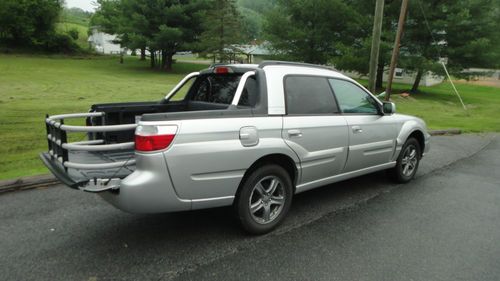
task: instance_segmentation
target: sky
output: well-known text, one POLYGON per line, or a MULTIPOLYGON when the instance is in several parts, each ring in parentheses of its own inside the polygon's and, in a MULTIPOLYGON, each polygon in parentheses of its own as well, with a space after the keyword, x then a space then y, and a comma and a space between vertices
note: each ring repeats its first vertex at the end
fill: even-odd
POLYGON ((83 10, 92 12, 95 10, 95 6, 91 4, 95 2, 94 0, 65 0, 66 4, 66 6, 70 8, 73 7, 77 7, 83 9, 83 10))

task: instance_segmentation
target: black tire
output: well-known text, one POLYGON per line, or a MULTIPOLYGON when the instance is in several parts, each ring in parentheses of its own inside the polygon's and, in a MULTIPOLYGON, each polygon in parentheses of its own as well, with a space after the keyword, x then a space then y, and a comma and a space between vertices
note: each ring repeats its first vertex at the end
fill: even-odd
POLYGON ((278 226, 285 218, 290 208, 292 202, 293 192, 292 182, 288 173, 280 166, 272 164, 268 164, 260 167, 253 171, 245 180, 242 184, 234 203, 235 210, 238 218, 243 228, 248 232, 252 234, 264 234, 269 232, 278 226), (252 212, 251 206, 255 206, 252 212), (273 191, 274 182, 276 185, 273 191))
POLYGON ((388 171, 391 178, 397 183, 406 183, 413 179, 418 169, 419 164, 421 157, 421 148, 419 142, 414 138, 409 138, 404 144, 396 162, 396 166, 388 171), (416 154, 413 156, 413 152, 416 154))

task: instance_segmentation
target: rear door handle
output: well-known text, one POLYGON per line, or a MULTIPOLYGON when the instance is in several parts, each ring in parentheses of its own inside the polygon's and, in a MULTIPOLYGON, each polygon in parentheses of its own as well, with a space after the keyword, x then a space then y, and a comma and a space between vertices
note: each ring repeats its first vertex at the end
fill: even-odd
POLYGON ((355 133, 362 133, 363 131, 361 127, 359 126, 352 126, 352 132, 355 133))
POLYGON ((289 136, 292 137, 301 137, 302 135, 301 131, 297 129, 291 129, 293 130, 289 130, 287 131, 289 136))

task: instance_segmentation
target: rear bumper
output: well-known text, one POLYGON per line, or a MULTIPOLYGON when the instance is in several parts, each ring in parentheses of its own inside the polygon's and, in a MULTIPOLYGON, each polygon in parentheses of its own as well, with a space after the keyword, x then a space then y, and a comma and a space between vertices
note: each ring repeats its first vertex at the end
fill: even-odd
MULTIPOLYGON (((191 210, 191 200, 183 200, 179 198, 174 189, 169 174, 163 153, 156 153, 146 155, 136 154, 135 156, 137 167, 135 171, 122 179, 114 179, 107 190, 98 193, 104 200, 117 208, 130 213, 156 213, 191 210)), ((91 179, 75 177, 75 173, 67 172, 64 168, 58 161, 54 161, 48 153, 41 153, 40 157, 45 165, 62 183, 70 188, 91 191, 88 187, 95 182, 91 179)), ((100 182, 107 182, 106 177, 101 179, 96 179, 100 182)), ((93 189, 97 191, 98 187, 93 189)))
POLYGON ((179 198, 174 189, 169 174, 163 153, 145 154, 147 155, 136 154, 136 169, 133 173, 121 180, 119 187, 116 191, 109 191, 98 193, 102 198, 117 208, 130 213, 138 213, 142 214, 149 213, 158 213, 189 210, 191 209, 191 200, 184 200, 179 198))

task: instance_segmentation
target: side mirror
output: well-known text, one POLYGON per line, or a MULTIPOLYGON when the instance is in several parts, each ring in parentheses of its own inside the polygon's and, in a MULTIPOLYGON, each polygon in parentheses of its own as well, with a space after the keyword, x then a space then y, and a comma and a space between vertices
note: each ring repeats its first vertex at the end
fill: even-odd
POLYGON ((384 102, 383 105, 383 113, 386 114, 392 114, 396 113, 396 107, 395 103, 391 102, 384 102))

